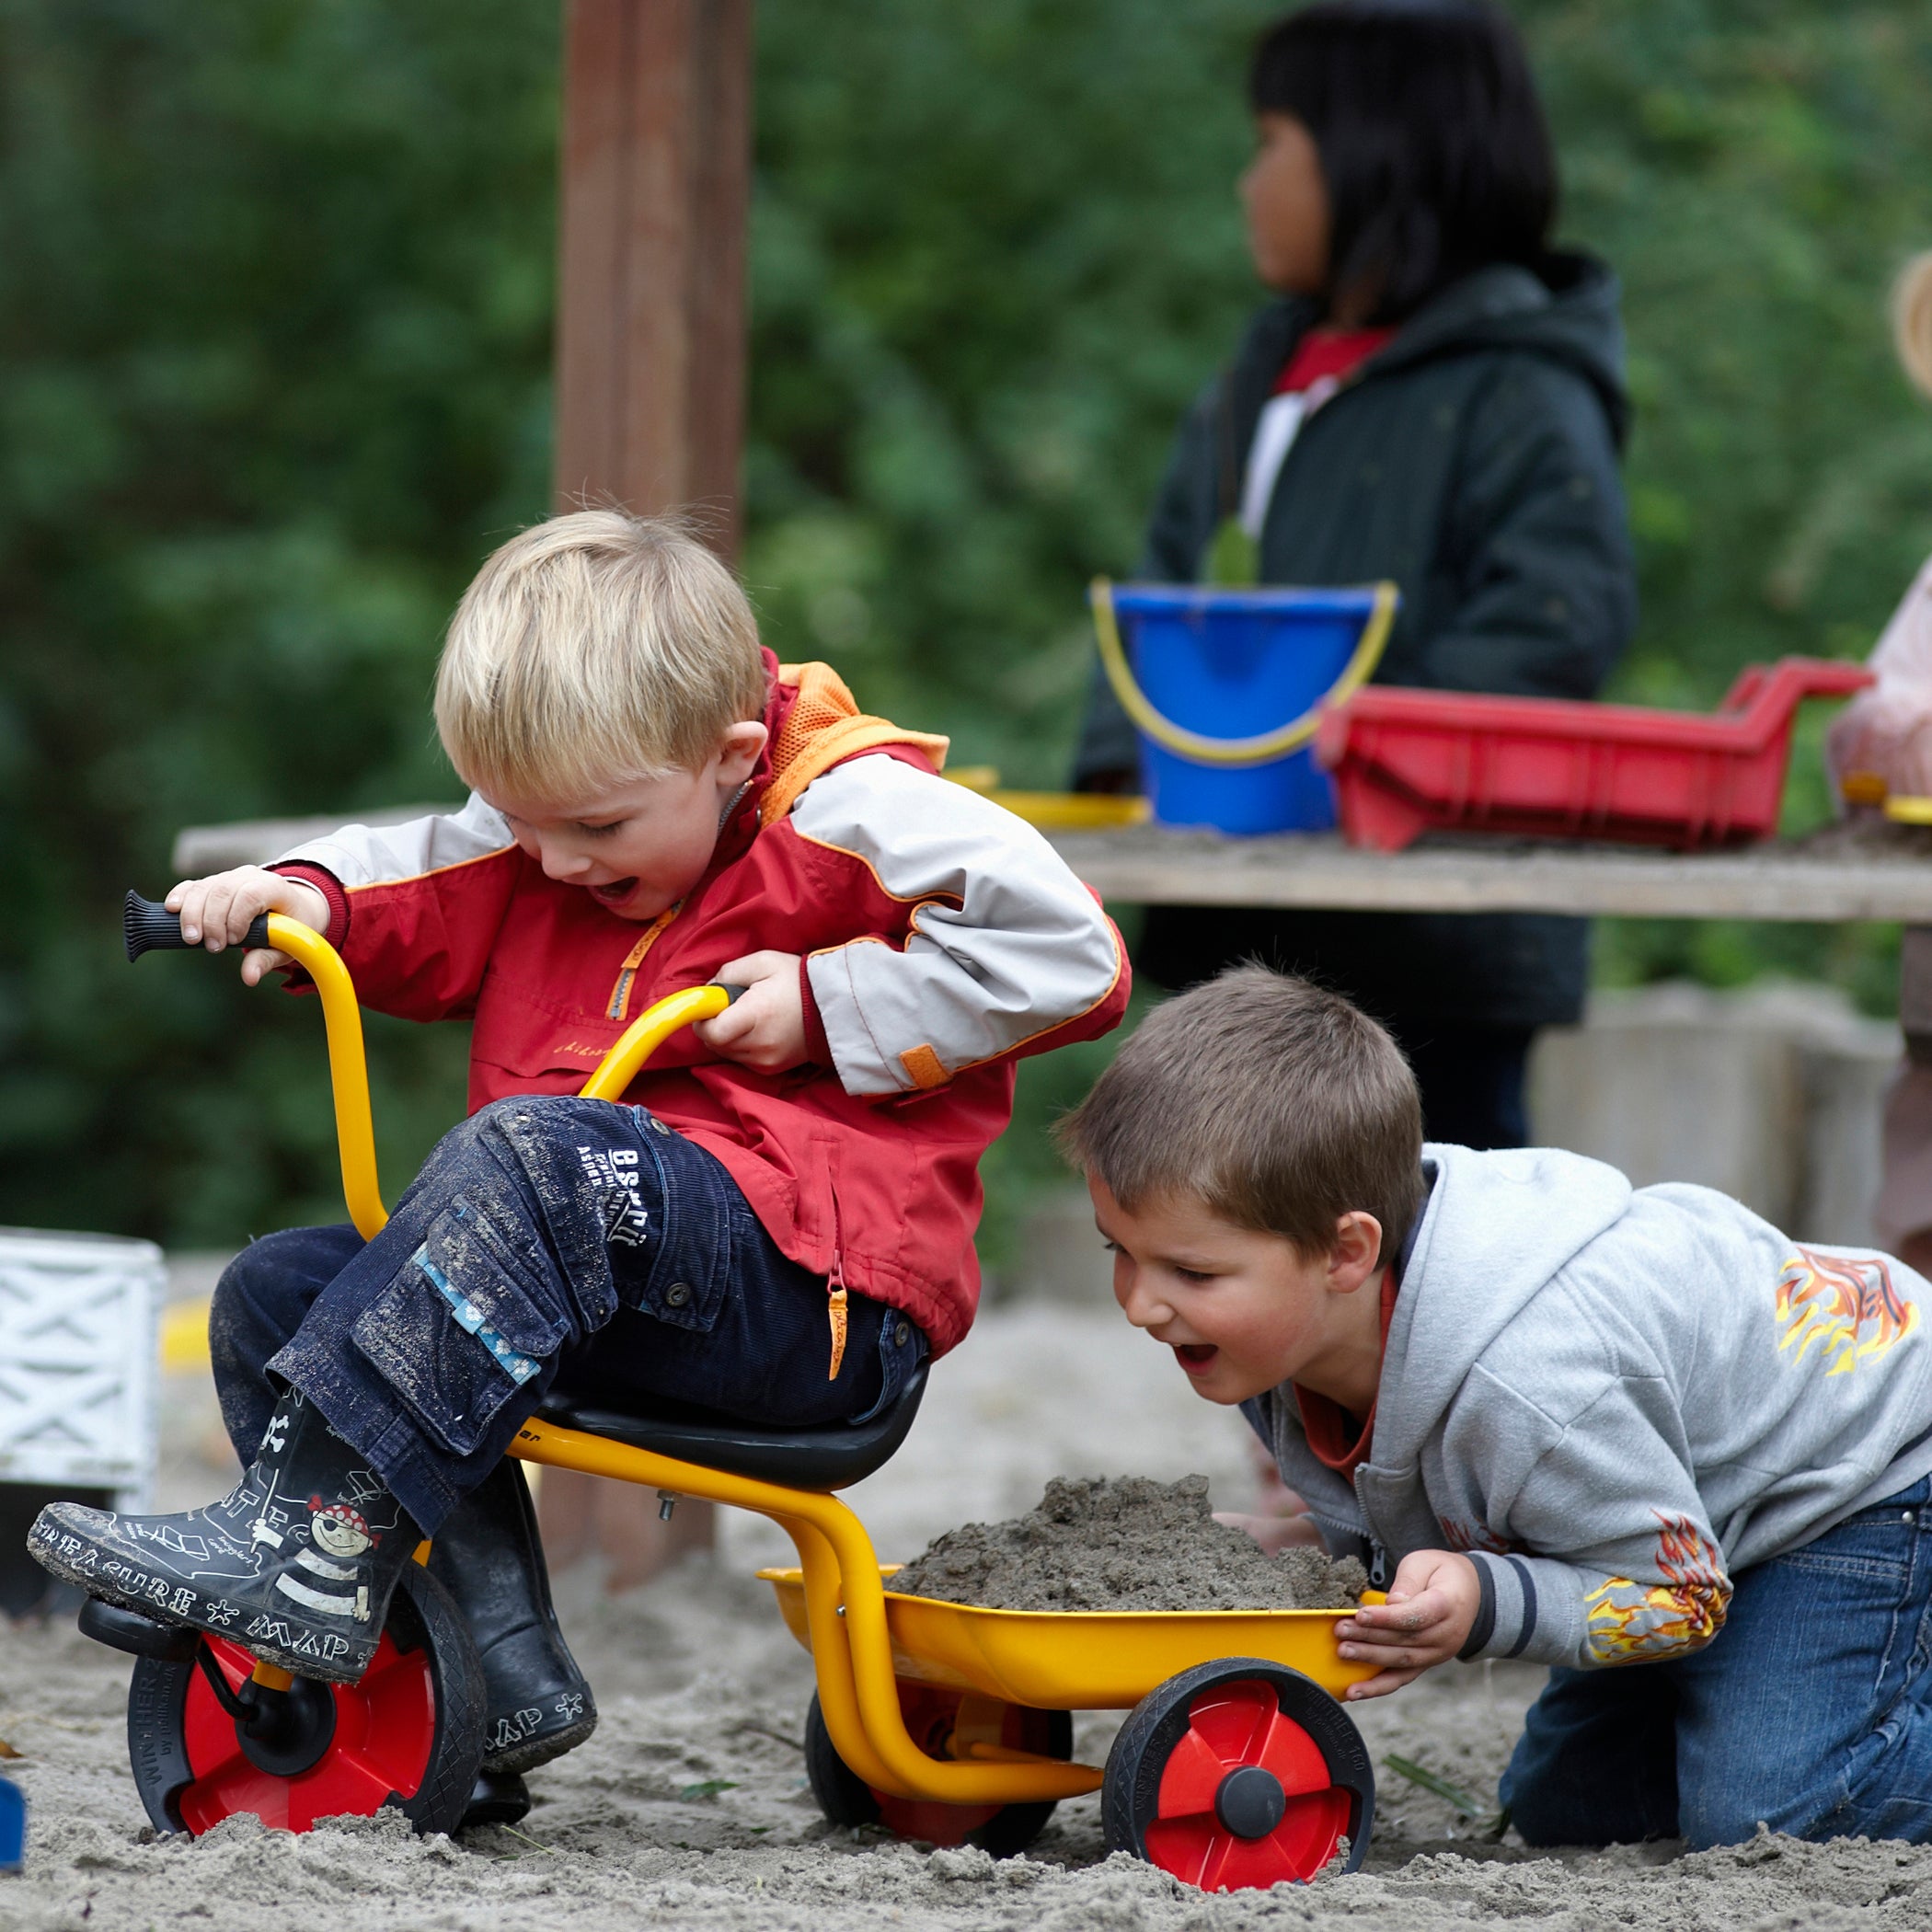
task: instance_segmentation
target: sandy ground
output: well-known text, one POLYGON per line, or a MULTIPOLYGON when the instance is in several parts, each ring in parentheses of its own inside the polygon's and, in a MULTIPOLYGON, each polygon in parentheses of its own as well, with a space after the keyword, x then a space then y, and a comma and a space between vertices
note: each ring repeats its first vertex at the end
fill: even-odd
MULTIPOLYGON (((1029 1857, 998 1864, 975 1850, 931 1852, 826 1826, 806 1788, 799 1742, 811 1671, 750 1570, 787 1554, 778 1535, 753 1518, 730 1517, 720 1554, 616 1598, 581 1569, 558 1582, 567 1630, 597 1688, 604 1721, 592 1743, 533 1777, 538 1803, 523 1828, 419 1842, 395 1816, 289 1836, 236 1818, 200 1841, 152 1837, 127 1773, 123 1725, 126 1663, 60 1625, 0 1629, 0 1732, 25 1758, 8 1766, 32 1804, 27 1872, 0 1881, 0 1932, 190 1926, 209 1932, 356 1932, 527 1925, 593 1932, 644 1924, 726 1928, 1029 1927, 1030 1932, 1160 1932, 1335 1922, 1418 1929, 1510 1921, 1518 1926, 1704 1928, 1932 1925, 1932 1851, 1858 1843, 1813 1847, 1769 1838, 1735 1851, 1684 1857, 1671 1845, 1558 1859, 1479 1840, 1448 1806, 1381 1766, 1396 1752, 1478 1793, 1489 1793, 1541 1673, 1518 1665, 1455 1667, 1359 1714, 1381 1777, 1381 1816, 1364 1872, 1305 1887, 1206 1898, 1126 1857, 1105 1858, 1095 1799, 1064 1804, 1029 1857)), ((912 1440, 888 1469, 849 1495, 886 1557, 910 1556, 939 1529, 1029 1507, 1052 1473, 1209 1474, 1220 1502, 1240 1506, 1248 1486, 1238 1420, 1192 1398, 1167 1359, 1103 1311, 1026 1307, 991 1311, 962 1354, 943 1364, 912 1440)), ((201 1501, 222 1478, 199 1452, 213 1441, 205 1392, 179 1384, 170 1391, 163 1501, 201 1501)), ((1079 1754, 1104 1752, 1115 1718, 1081 1719, 1079 1754)))

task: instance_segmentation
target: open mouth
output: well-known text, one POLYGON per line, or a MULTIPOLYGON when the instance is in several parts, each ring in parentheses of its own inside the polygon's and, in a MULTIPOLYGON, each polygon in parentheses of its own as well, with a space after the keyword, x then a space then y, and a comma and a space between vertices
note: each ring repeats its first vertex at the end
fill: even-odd
POLYGON ((621 904, 634 893, 638 884, 638 878, 632 876, 588 888, 591 895, 601 903, 614 906, 621 904))
POLYGON ((1190 1374, 1200 1374, 1211 1367, 1218 1355, 1218 1349, 1215 1345, 1199 1344, 1174 1345, 1174 1351, 1182 1367, 1190 1374))

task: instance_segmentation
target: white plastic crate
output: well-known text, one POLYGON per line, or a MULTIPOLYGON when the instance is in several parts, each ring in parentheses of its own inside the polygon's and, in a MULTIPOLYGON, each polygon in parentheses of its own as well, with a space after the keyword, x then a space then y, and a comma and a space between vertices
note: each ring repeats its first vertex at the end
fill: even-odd
POLYGON ((167 1282, 162 1251, 151 1242, 114 1236, 26 1229, 0 1229, 0 1483, 114 1489, 120 1508, 146 1507, 157 1457, 155 1397, 157 1312, 167 1282))

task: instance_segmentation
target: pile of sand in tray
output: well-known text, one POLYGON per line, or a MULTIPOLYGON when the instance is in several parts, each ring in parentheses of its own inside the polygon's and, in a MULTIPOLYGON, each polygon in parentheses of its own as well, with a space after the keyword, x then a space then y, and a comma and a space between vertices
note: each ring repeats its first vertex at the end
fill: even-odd
POLYGON ((1332 1562, 1319 1548, 1300 1546, 1271 1558, 1244 1532, 1214 1521, 1208 1499, 1209 1478, 1195 1474, 1168 1486, 1145 1478, 1052 1479, 1038 1508, 1020 1517, 995 1524, 971 1524, 942 1535, 888 1582, 896 1593, 1002 1609, 1063 1611, 1252 1609, 1348 1609, 1357 1603, 1367 1580, 1362 1565, 1352 1558, 1332 1562))

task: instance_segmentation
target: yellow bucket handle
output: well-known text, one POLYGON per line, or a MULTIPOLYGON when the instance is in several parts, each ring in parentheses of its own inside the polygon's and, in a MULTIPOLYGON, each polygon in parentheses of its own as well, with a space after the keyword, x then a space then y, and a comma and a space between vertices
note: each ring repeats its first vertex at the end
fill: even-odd
POLYGON ((1145 736, 1179 756, 1198 764, 1226 767, 1248 766, 1271 762, 1311 742, 1326 711, 1344 701, 1372 676, 1387 642, 1398 600, 1397 586, 1387 580, 1374 585, 1374 604, 1353 652, 1339 678, 1316 704, 1282 728, 1251 737, 1225 740, 1196 733, 1173 722, 1155 707, 1136 680, 1122 648, 1115 617, 1112 582, 1105 576, 1094 579, 1090 592, 1099 655, 1109 682, 1131 720, 1145 736))

